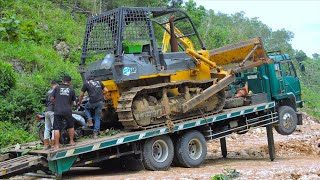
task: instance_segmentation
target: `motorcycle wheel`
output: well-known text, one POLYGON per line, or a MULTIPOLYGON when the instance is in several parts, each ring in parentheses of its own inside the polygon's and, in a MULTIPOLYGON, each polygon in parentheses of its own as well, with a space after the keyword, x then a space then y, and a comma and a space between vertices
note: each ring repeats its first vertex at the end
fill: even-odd
POLYGON ((68 144, 70 140, 69 137, 68 130, 64 129, 61 131, 60 132, 60 143, 64 145, 68 144))
POLYGON ((38 127, 38 135, 41 142, 43 143, 44 138, 45 124, 42 124, 42 125, 38 127))

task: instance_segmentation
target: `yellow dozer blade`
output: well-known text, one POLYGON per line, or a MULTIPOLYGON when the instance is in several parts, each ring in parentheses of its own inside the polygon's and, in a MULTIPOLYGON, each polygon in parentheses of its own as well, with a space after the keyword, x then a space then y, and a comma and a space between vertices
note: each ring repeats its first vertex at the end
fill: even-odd
POLYGON ((244 41, 239 42, 234 44, 219 48, 215 49, 209 51, 209 60, 213 62, 218 66, 222 67, 224 71, 232 70, 236 72, 252 68, 253 67, 258 66, 268 61, 268 57, 263 47, 263 43, 260 37, 257 37, 252 39, 244 41), (239 68, 244 67, 244 66, 248 66, 248 68, 244 68, 240 70, 239 68), (253 62, 256 62, 254 64, 253 66, 253 62))

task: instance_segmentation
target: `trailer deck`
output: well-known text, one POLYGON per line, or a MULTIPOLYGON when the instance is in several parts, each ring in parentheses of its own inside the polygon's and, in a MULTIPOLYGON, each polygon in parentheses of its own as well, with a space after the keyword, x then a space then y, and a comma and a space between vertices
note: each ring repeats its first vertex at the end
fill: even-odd
MULTIPOLYGON (((212 114, 208 113, 193 117, 182 119, 177 122, 175 121, 172 128, 165 126, 153 129, 129 132, 122 132, 112 136, 108 136, 96 139, 89 139, 79 142, 77 142, 75 146, 64 147, 57 150, 30 150, 28 153, 29 158, 37 157, 41 157, 47 161, 45 162, 41 161, 43 167, 47 167, 55 174, 59 176, 64 172, 69 170, 73 166, 82 166, 96 163, 100 161, 118 157, 129 154, 139 154, 141 151, 138 145, 133 142, 136 142, 153 137, 185 130, 187 129, 200 127, 206 125, 212 124, 232 118, 244 116, 247 114, 255 113, 263 111, 269 111, 272 113, 265 116, 275 116, 274 110, 275 102, 268 102, 255 105, 246 106, 230 109, 226 109, 222 112, 217 114, 212 114), (115 150, 110 152, 106 155, 99 158, 93 157, 91 154, 95 152, 101 152, 109 148, 115 148, 115 150), (122 153, 120 146, 125 146, 130 145, 131 150, 122 153), (82 157, 86 156, 89 158, 83 158, 86 160, 79 160, 80 155, 82 157), (130 144, 134 143, 134 145, 130 144)), ((9 159, 0 164, 0 177, 9 175, 14 167, 8 165, 9 159), (3 165, 5 162, 6 166, 3 165)), ((270 118, 265 118, 263 125, 271 124, 276 122, 275 117, 270 118)), ((25 149, 19 150, 10 150, 9 153, 16 154, 17 158, 22 157, 21 154, 25 149)), ((215 136, 211 134, 211 140, 216 137, 221 138, 223 144, 224 135, 219 133, 215 136)), ((39 158, 35 158, 36 163, 40 163, 39 158)), ((248 127, 253 125, 257 122, 251 122, 254 124, 247 124, 248 127)), ((30 168, 30 166, 25 166, 26 168, 30 168)), ((232 129, 229 130, 231 134, 232 129)), ((206 136, 210 138, 210 135, 206 136)))

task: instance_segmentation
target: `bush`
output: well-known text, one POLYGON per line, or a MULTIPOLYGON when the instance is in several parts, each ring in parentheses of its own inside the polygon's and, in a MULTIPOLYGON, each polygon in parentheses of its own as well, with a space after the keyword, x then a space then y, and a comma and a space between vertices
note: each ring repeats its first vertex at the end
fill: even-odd
POLYGON ((40 33, 42 32, 37 29, 39 29, 34 21, 30 20, 24 21, 26 22, 21 23, 20 29, 21 35, 21 39, 25 40, 26 41, 33 41, 39 43, 43 38, 43 33, 40 33))
POLYGON ((10 145, 13 145, 19 143, 21 144, 22 143, 33 141, 37 140, 36 139, 34 135, 29 133, 22 128, 10 122, 6 122, 0 121, 0 149, 10 145))
POLYGON ((0 20, 0 39, 7 41, 17 41, 19 37, 18 35, 19 30, 19 26, 20 22, 16 17, 15 15, 10 13, 11 12, 1 12, 0 14, 0 18, 2 15, 2 17, 0 20))
POLYGON ((15 75, 12 69, 12 66, 1 61, 0 62, 0 95, 4 96, 10 89, 14 87, 16 82, 15 75))
POLYGON ((306 112, 307 114, 317 118, 320 118, 320 99, 317 97, 319 96, 318 94, 319 90, 316 90, 306 86, 307 85, 302 84, 302 94, 303 94, 302 98, 304 102, 304 106, 302 110, 306 112))

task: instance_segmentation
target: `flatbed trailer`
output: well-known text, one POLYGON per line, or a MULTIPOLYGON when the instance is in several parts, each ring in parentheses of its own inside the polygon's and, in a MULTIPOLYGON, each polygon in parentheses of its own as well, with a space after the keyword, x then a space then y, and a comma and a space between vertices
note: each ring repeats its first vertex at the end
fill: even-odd
MULTIPOLYGON (((141 131, 121 132, 113 136, 108 136, 96 139, 89 139, 79 142, 74 146, 64 147, 57 150, 30 150, 27 155, 21 156, 25 150, 23 146, 30 146, 30 143, 26 145, 21 145, 22 148, 17 150, 10 150, 7 154, 3 155, 2 162, 0 157, 0 178, 4 178, 13 176, 28 172, 37 172, 37 170, 41 170, 47 174, 54 175, 61 178, 63 173, 67 171, 72 167, 97 166, 101 167, 108 164, 107 160, 127 156, 134 156, 134 158, 143 160, 147 169, 156 170, 165 170, 169 168, 171 163, 177 161, 173 156, 174 152, 173 148, 177 149, 182 147, 177 147, 177 139, 191 132, 200 132, 206 140, 220 139, 222 154, 223 158, 227 156, 227 149, 225 137, 235 132, 242 133, 247 131, 252 127, 260 127, 262 126, 267 128, 267 133, 269 153, 272 162, 275 157, 274 140, 273 138, 272 125, 278 122, 275 102, 269 102, 246 106, 230 109, 226 109, 222 112, 217 114, 204 114, 194 117, 186 118, 179 121, 175 121, 172 126, 165 126, 141 131), (154 144, 150 147, 151 155, 151 159, 148 159, 148 147, 149 140, 154 144), (169 157, 169 166, 163 168, 161 165, 166 162, 169 157), (171 139, 173 143, 165 143, 165 137, 171 139), (157 149, 157 144, 161 148, 162 152, 157 149), (156 168, 152 168, 154 164, 152 158, 154 159, 156 168), (161 153, 167 156, 159 155, 161 153)), ((195 167, 201 164, 204 160, 206 153, 206 145, 201 144, 201 152, 195 148, 195 151, 189 152, 189 156, 201 161, 196 164, 184 163, 181 164, 186 167, 195 167), (202 156, 195 156, 191 153, 197 153, 202 156)), ((200 139, 195 138, 197 144, 200 139)))

